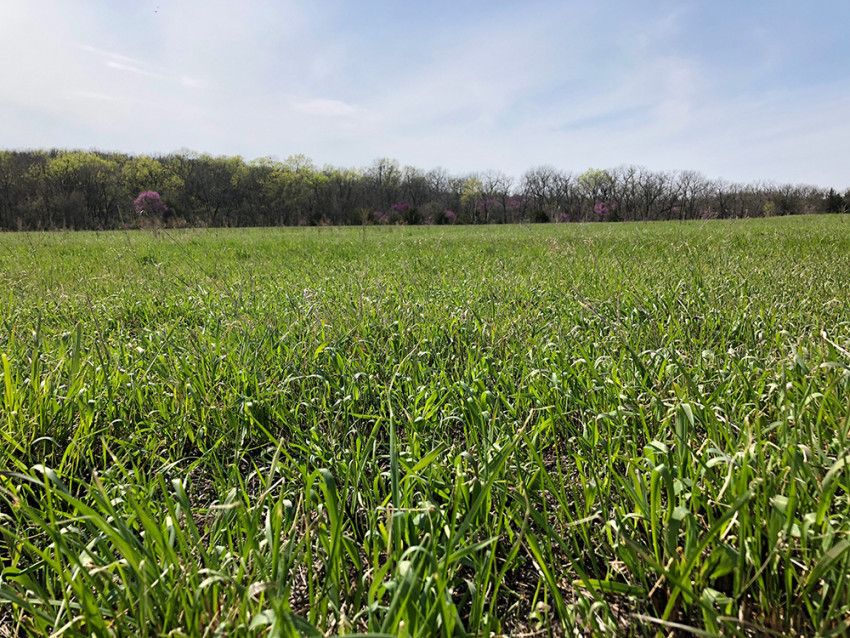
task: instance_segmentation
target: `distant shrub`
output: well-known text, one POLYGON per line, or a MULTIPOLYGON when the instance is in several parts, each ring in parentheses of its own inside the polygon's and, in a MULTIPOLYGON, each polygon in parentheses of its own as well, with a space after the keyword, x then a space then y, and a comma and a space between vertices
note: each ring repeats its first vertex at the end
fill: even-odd
POLYGON ((410 225, 418 225, 424 223, 424 217, 416 207, 408 207, 402 214, 402 218, 405 224, 410 225))
POLYGON ((542 209, 536 209, 531 215, 531 219, 532 223, 546 223, 550 222, 550 218, 548 212, 542 209))
POLYGON ((134 201, 134 208, 137 214, 142 215, 147 215, 153 217, 163 217, 169 209, 162 201, 159 194, 154 191, 143 191, 134 201))
POLYGON ((435 214, 434 219, 434 223, 440 225, 453 224, 456 220, 457 216, 453 211, 449 210, 445 210, 445 211, 435 214))

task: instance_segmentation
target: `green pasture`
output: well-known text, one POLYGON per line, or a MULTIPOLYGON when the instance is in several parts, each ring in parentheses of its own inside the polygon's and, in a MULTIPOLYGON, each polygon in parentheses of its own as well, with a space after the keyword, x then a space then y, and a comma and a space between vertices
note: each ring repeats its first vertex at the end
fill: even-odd
POLYGON ((357 634, 418 636, 511 635, 847 635, 850 625, 850 217, 814 216, 712 222, 461 227, 299 228, 0 234, 0 636, 273 636, 357 634))

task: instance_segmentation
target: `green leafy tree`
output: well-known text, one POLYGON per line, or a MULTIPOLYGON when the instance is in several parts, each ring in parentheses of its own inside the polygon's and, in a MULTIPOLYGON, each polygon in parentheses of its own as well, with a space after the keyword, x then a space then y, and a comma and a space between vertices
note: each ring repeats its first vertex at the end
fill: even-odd
POLYGON ((468 178, 463 182, 461 194, 461 201, 462 209, 466 217, 474 223, 478 223, 478 205, 483 197, 483 185, 480 179, 474 176, 468 178))
POLYGON ((89 152, 62 152, 48 161, 44 175, 51 187, 51 205, 63 218, 63 226, 89 228, 107 228, 116 226, 118 222, 117 205, 119 194, 118 163, 89 152))

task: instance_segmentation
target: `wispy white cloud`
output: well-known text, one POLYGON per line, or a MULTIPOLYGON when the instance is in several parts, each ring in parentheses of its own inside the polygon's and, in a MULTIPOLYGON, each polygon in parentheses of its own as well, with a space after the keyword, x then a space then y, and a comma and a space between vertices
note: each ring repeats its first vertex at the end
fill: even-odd
POLYGON ((105 63, 107 67, 116 70, 129 72, 148 77, 157 78, 164 78, 165 76, 154 72, 145 70, 136 66, 132 66, 114 61, 110 61, 105 63))
POLYGON ((73 43, 73 47, 87 53, 93 54, 101 58, 105 58, 112 61, 125 64, 138 65, 145 64, 139 60, 139 59, 108 51, 87 44, 77 43, 73 43))

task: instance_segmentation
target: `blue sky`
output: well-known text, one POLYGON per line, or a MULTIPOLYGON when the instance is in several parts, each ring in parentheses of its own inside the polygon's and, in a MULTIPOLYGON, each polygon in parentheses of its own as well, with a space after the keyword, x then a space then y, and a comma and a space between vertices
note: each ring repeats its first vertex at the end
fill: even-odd
POLYGON ((317 163, 360 168, 383 156, 426 169, 441 166, 455 173, 496 168, 516 177, 529 167, 545 164, 572 171, 634 163, 656 170, 690 169, 735 181, 771 180, 847 188, 850 179, 850 1, 632 1, 558 2, 355 0, 248 2, 143 0, 135 2, 6 2, 0 11, 0 148, 95 148, 140 153, 165 153, 183 148, 250 158, 304 153, 317 163))

